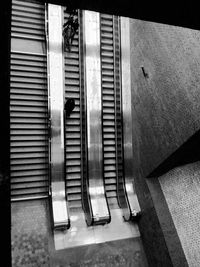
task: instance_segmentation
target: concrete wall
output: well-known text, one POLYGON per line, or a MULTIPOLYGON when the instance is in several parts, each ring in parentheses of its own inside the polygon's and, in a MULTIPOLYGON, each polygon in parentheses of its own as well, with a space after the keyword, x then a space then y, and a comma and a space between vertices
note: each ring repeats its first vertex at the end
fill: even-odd
MULTIPOLYGON (((199 238, 194 238, 195 232, 199 233, 200 229, 198 224, 192 224, 183 205, 190 209, 194 206, 193 195, 194 190, 199 190, 200 185, 197 181, 197 175, 193 180, 193 175, 187 175, 189 168, 187 164, 183 172, 183 184, 181 178, 181 174, 167 175, 161 178, 145 178, 157 167, 179 148, 183 145, 186 140, 199 130, 200 124, 200 32, 189 29, 130 19, 131 49, 132 101, 133 133, 134 172, 139 201, 143 211, 143 215, 139 224, 150 265, 155 266, 199 266, 200 257, 196 251, 199 247, 199 238), (181 195, 184 199, 184 204, 175 202, 181 195), (180 229, 180 220, 184 221, 180 229), (187 238, 191 240, 186 246, 187 238), (194 236, 188 237, 190 232, 194 236), (192 253, 191 247, 195 248, 192 253), (199 189, 194 189, 194 185, 199 189)), ((192 210, 192 223, 199 220, 196 210, 192 210)), ((195 194, 195 201, 199 202, 200 195, 195 194)), ((192 173, 198 172, 195 168, 192 173)))
POLYGON ((133 128, 133 135, 134 161, 139 172, 145 177, 165 159, 189 138, 193 134, 200 128, 200 61, 200 32, 193 30, 143 21, 135 20, 131 20, 131 64, 132 86, 133 128), (141 67, 143 67, 149 77, 144 77, 141 67))

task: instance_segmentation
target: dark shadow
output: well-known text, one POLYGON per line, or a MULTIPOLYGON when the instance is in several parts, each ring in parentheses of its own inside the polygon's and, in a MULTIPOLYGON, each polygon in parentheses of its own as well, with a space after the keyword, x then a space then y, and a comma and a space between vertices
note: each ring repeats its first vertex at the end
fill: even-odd
POLYGON ((191 137, 173 153, 156 168, 146 177, 149 178, 158 177, 160 176, 172 169, 176 167, 184 165, 198 161, 200 161, 200 130, 199 130, 191 137))
POLYGON ((69 117, 73 110, 74 110, 75 106, 75 100, 72 98, 68 98, 65 103, 64 108, 66 116, 66 118, 69 117))
POLYGON ((11 227, 10 200, 10 190, 9 167, 10 156, 9 152, 10 138, 10 121, 9 114, 10 92, 10 83, 9 79, 10 67, 10 43, 11 7, 11 0, 2 2, 0 13, 0 25, 1 47, 0 54, 2 69, 1 67, 0 88, 1 88, 0 93, 0 206, 1 218, 0 222, 1 236, 0 246, 1 256, 1 266, 11 266, 11 235, 10 231, 11 227))
MULTIPOLYGON (((174 2, 166 1, 167 2, 159 1, 146 1, 142 1, 122 0, 115 0, 114 2, 111 0, 93 0, 95 1, 87 0, 50 0, 47 2, 51 3, 70 7, 71 9, 76 8, 94 11, 122 16, 143 20, 161 23, 178 26, 185 27, 198 30, 200 29, 200 21, 199 10, 198 5, 191 1, 187 1, 187 2, 180 5, 175 5, 174 2)), ((42 3, 46 2, 46 0, 37 0, 42 3)))

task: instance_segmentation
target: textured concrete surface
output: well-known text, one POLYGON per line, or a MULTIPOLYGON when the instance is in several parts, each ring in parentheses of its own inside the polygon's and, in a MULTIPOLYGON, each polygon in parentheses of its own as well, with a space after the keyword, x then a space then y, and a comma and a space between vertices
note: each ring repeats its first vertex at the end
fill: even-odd
POLYGON ((122 240, 103 243, 86 246, 79 247, 75 249, 66 249, 64 250, 51 252, 50 265, 52 267, 147 267, 148 265, 146 259, 141 242, 140 238, 132 238, 130 239, 126 239, 122 240))
POLYGON ((199 115, 200 111, 200 96, 199 92, 200 82, 200 32, 198 31, 171 26, 137 20, 131 20, 131 68, 132 90, 133 134, 133 144, 135 172, 139 172, 145 177, 156 167, 181 145, 200 128, 200 119, 199 115), (147 76, 143 75, 142 66, 147 76))
POLYGON ((12 203, 11 208, 11 234, 12 256, 12 267, 33 267, 40 266, 49 267, 49 250, 48 250, 50 234, 49 219, 47 216, 48 212, 48 207, 47 202, 43 201, 30 201, 32 202, 24 201, 26 202, 12 203))
POLYGON ((183 252, 179 234, 176 229, 171 215, 161 188, 156 187, 157 192, 152 190, 145 178, 158 166, 174 152, 200 128, 200 96, 199 92, 200 82, 200 32, 193 30, 172 26, 137 20, 133 19, 131 23, 130 36, 131 34, 131 61, 133 134, 133 153, 134 173, 139 201, 142 209, 143 215, 139 223, 139 227, 145 247, 148 258, 152 266, 187 266, 187 261, 183 252), (153 202, 154 194, 160 194, 160 204, 153 202), (165 218, 170 223, 164 228, 160 222, 161 216, 163 222, 165 218), (169 233, 168 240, 174 236, 176 237, 166 244, 165 234, 169 233), (169 243, 176 239, 176 245, 168 247, 169 243), (165 214, 162 217, 158 209, 165 214))
POLYGON ((11 228, 12 261, 12 267, 49 267, 47 266, 55 267, 94 267, 92 266, 101 267, 114 267, 116 266, 123 267, 131 266, 136 267, 146 267, 148 266, 145 254, 144 253, 143 246, 139 237, 119 240, 97 244, 88 245, 69 249, 55 250, 55 245, 52 232, 50 228, 50 223, 49 204, 46 200, 39 201, 28 201, 16 203, 12 203, 11 216, 12 221, 11 228))
POLYGON ((150 219, 148 224, 147 220, 147 215, 143 216, 144 218, 140 222, 140 228, 145 236, 145 245, 148 246, 147 254, 154 255, 150 257, 154 257, 156 264, 154 263, 150 264, 153 266, 167 266, 167 264, 163 259, 162 255, 166 253, 163 251, 163 247, 166 247, 169 256, 171 260, 172 266, 177 267, 188 267, 188 263, 183 250, 180 239, 178 234, 172 217, 164 195, 158 179, 159 178, 155 177, 150 179, 145 179, 152 197, 153 203, 155 210, 156 214, 153 221, 152 216, 152 212, 150 212, 149 217, 150 219), (155 228, 154 221, 157 215, 158 223, 155 228), (162 239, 159 238, 159 234, 161 235, 162 239))
MULTIPOLYGON (((192 211, 190 205, 192 205, 191 201, 193 188, 190 184, 193 179, 193 173, 198 165, 199 165, 198 161, 200 161, 200 152, 199 148, 200 144, 200 133, 198 130, 192 137, 177 150, 152 173, 151 174, 150 178, 145 179, 146 182, 150 191, 154 206, 156 210, 157 215, 169 252, 171 258, 173 262, 174 266, 189 266, 186 257, 185 248, 183 251, 183 241, 181 237, 180 238, 180 233, 175 226, 176 216, 176 211, 173 215, 167 203, 167 198, 163 192, 168 191, 168 193, 173 193, 173 197, 178 197, 182 192, 182 183, 184 183, 187 189, 188 194, 184 200, 188 203, 185 203, 184 207, 190 207, 189 212, 194 212, 191 217, 195 218, 195 211, 196 210, 192 211), (187 181, 180 179, 175 181, 169 177, 171 173, 175 180, 177 175, 175 171, 177 167, 183 174, 183 175, 191 173, 191 178, 187 176, 187 181), (164 176, 164 190, 162 190, 158 177, 160 176, 164 176), (174 185, 176 189, 172 190, 174 185)), ((199 250, 199 245, 194 242, 195 249, 199 250)), ((188 242, 192 242, 192 236, 188 236, 188 242)), ((177 205, 176 209, 179 210, 179 206, 182 202, 176 203, 177 205)), ((197 212, 196 217, 198 222, 198 217, 197 212)), ((188 220, 188 228, 190 224, 191 224, 188 220)), ((184 220, 184 214, 181 218, 184 220)), ((187 228, 185 226, 184 230, 185 232, 187 228)), ((197 229, 197 234, 199 231, 197 229)))
POLYGON ((160 184, 166 198, 167 203, 170 211, 177 231, 184 251, 189 265, 191 267, 196 267, 200 266, 200 235, 199 237, 200 229, 200 221, 199 217, 200 211, 200 161, 198 162, 175 168, 162 176, 159 179, 160 184))

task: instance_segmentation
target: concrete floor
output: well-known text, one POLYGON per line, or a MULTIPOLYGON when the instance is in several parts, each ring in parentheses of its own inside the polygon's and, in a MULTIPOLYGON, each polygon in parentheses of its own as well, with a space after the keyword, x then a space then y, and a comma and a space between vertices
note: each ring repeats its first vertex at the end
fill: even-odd
MULTIPOLYGON (((55 239, 50 227, 49 204, 47 200, 39 200, 35 201, 27 201, 16 203, 12 203, 11 210, 11 220, 12 226, 11 230, 12 250, 12 267, 48 267, 76 267, 80 266, 85 267, 117 267, 115 266, 124 267, 130 266, 139 267, 146 267, 148 266, 141 240, 136 228, 134 231, 127 228, 125 232, 128 233, 134 232, 135 234, 131 237, 126 238, 119 240, 108 241, 108 237, 104 243, 102 239, 100 243, 61 249, 55 249, 55 239)), ((119 225, 119 230, 121 227, 122 221, 119 225)), ((80 243, 82 241, 80 237, 80 243)))

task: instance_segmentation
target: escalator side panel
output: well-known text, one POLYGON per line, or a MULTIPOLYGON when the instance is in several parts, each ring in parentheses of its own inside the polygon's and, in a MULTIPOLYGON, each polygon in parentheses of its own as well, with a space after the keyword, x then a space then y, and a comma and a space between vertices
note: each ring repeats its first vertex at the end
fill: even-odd
POLYGON ((93 212, 94 224, 102 224, 110 222, 110 215, 105 195, 105 190, 103 180, 103 167, 102 144, 102 114, 101 91, 101 76, 100 53, 100 17, 99 13, 95 12, 85 11, 84 19, 85 27, 85 45, 86 51, 85 55, 86 65, 86 71, 87 111, 87 134, 88 156, 88 192, 90 196, 92 211, 93 212))
MULTIPOLYGON (((130 61, 130 40, 129 19, 121 16, 121 63, 122 85, 122 103, 123 125, 123 135, 124 165, 124 180, 123 184, 124 192, 124 199, 121 203, 121 207, 124 212, 124 216, 125 220, 135 219, 140 213, 140 208, 138 200, 135 189, 133 173, 133 166, 134 162, 133 159, 132 136, 132 117, 131 94, 131 84, 130 61)), ((118 191, 121 195, 122 190, 118 191)))
POLYGON ((48 4, 48 65, 49 77, 48 81, 49 93, 50 120, 51 124, 51 132, 50 136, 51 140, 50 145, 50 156, 51 186, 51 200, 52 204, 53 226, 54 230, 62 228, 69 228, 69 219, 67 203, 65 191, 65 180, 64 174, 65 168, 64 149, 65 145, 64 140, 64 90, 63 63, 62 40, 62 11, 61 6, 54 5, 48 4))

